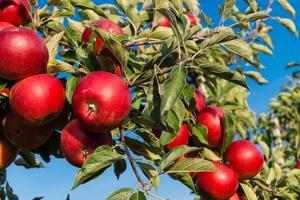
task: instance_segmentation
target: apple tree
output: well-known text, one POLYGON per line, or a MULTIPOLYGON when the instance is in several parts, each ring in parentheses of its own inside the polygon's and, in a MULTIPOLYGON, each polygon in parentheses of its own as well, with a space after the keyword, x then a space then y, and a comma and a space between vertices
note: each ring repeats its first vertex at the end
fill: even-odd
POLYGON ((75 180, 72 190, 101 176, 105 171, 113 170, 117 179, 127 170, 132 170, 138 183, 137 188, 121 188, 110 195, 107 199, 165 199, 154 192, 159 186, 161 175, 166 174, 174 181, 179 181, 191 190, 196 199, 292 199, 299 199, 299 170, 294 168, 299 155, 299 85, 288 88, 271 103, 270 112, 256 120, 255 115, 247 103, 249 92, 247 81, 253 81, 263 85, 268 81, 259 73, 264 67, 259 58, 260 54, 272 55, 273 44, 270 34, 274 20, 294 34, 298 35, 294 22, 295 10, 287 0, 269 1, 248 0, 244 1, 225 0, 219 5, 214 6, 220 21, 213 21, 201 7, 209 2, 190 0, 115 0, 115 4, 100 4, 87 0, 49 0, 43 8, 37 0, 0 0, 0 106, 1 132, 0 139, 1 199, 18 199, 7 181, 5 168, 12 163, 27 168, 40 168, 53 159, 62 159, 79 168, 78 174, 74 174, 75 180), (272 12, 272 6, 277 3, 290 14, 292 18, 283 18, 272 12))

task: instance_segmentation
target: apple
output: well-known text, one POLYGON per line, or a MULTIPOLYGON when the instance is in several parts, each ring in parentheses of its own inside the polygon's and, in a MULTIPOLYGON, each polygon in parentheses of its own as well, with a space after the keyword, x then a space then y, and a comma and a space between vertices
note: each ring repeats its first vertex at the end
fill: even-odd
POLYGON ((84 127, 93 132, 104 132, 109 131, 116 128, 126 119, 129 114, 131 107, 131 96, 128 87, 122 79, 115 75, 111 73, 103 71, 97 71, 99 72, 94 72, 87 75, 79 82, 74 91, 72 99, 72 107, 73 113, 84 127))
POLYGON ((206 107, 202 109, 202 111, 198 114, 197 123, 207 127, 208 132, 207 133, 208 146, 214 148, 219 147, 222 145, 223 127, 223 119, 224 115, 222 109, 216 106, 206 106, 206 107))
POLYGON ((182 124, 179 131, 173 140, 168 144, 166 146, 167 149, 170 150, 178 146, 183 145, 188 145, 189 139, 189 135, 190 137, 188 127, 186 123, 182 123, 182 124))
POLYGON ((112 137, 110 132, 103 132, 98 134, 92 133, 84 128, 77 119, 72 121, 63 129, 61 137, 61 148, 64 156, 67 161, 74 166, 81 167, 86 159, 93 153, 98 146, 105 145, 112 145, 112 137))
POLYGON ((0 21, 0 31, 4 30, 8 28, 14 27, 15 26, 7 22, 0 21))
POLYGON ((29 21, 30 19, 31 6, 29 1, 27 0, 0 0, 0 21, 3 21, 8 22, 17 26, 22 25, 23 25, 29 21))
POLYGON ((206 199, 223 200, 228 199, 233 196, 236 192, 238 188, 239 184, 238 178, 235 172, 225 165, 219 162, 214 161, 213 163, 216 168, 217 171, 198 172, 195 181, 196 183, 196 187, 200 195, 206 199))
POLYGON ((195 89, 194 98, 195 98, 197 111, 200 112, 205 106, 205 99, 204 95, 200 92, 201 91, 197 89, 196 91, 195 89))
POLYGON ((17 149, 11 144, 1 135, 0 136, 0 170, 4 170, 6 168, 15 160, 17 153, 17 149))
POLYGON ((58 117, 64 108, 65 102, 65 95, 63 86, 61 82, 54 76, 50 74, 39 74, 24 79, 15 84, 12 88, 10 93, 9 104, 12 111, 20 121, 29 126, 41 126, 49 123, 58 117))
POLYGON ((227 149, 225 153, 225 158, 228 163, 228 166, 237 173, 238 177, 242 180, 251 178, 253 177, 260 172, 263 166, 264 160, 263 156, 254 144, 249 141, 245 140, 240 140, 238 141, 234 141, 227 149))
POLYGON ((186 18, 187 16, 188 21, 190 24, 190 25, 194 26, 192 25, 197 25, 197 19, 196 18, 192 13, 188 12, 186 14, 185 12, 186 18))
POLYGON ((9 111, 7 111, 4 115, 4 117, 1 122, 2 127, 1 128, 1 129, 5 136, 8 141, 15 146, 20 149, 28 150, 32 150, 37 148, 44 144, 50 137, 53 132, 54 129, 49 125, 37 127, 33 127, 27 126, 18 121, 17 120, 13 114, 9 111))
MULTIPOLYGON (((124 33, 120 26, 117 24, 109 20, 105 19, 100 19, 102 20, 98 20, 91 23, 96 26, 100 29, 107 31, 112 34, 117 35, 123 35, 124 33)), ((83 33, 82 36, 82 42, 84 43, 88 43, 93 31, 89 28, 86 28, 83 33)), ((96 37, 96 42, 94 52, 95 55, 98 55, 100 52, 103 42, 101 39, 96 37)))
POLYGON ((165 27, 171 27, 171 24, 167 17, 166 17, 162 15, 160 20, 157 24, 158 26, 165 27))
POLYGON ((297 161, 295 168, 300 169, 300 161, 297 161))
POLYGON ((235 193, 232 197, 231 196, 229 200, 242 200, 242 199, 238 193, 235 193))
POLYGON ((49 54, 46 46, 43 40, 34 31, 24 28, 17 27, 13 27, 0 31, 0 77, 9 80, 17 80, 25 78, 32 75, 37 74, 45 70, 49 58, 49 54))

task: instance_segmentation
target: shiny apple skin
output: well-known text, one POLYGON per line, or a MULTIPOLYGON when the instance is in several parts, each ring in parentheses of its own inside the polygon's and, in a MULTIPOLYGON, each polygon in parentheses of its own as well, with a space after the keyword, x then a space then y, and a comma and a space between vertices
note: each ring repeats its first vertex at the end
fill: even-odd
POLYGON ((49 57, 49 53, 44 41, 39 37, 37 33, 29 29, 18 27, 13 27, 0 31, 0 77, 9 80, 17 80, 25 78, 45 71, 49 57))
POLYGON ((85 161, 95 150, 98 147, 102 145, 112 145, 112 137, 110 132, 105 132, 96 134, 89 131, 82 126, 77 119, 72 121, 63 129, 61 137, 61 146, 63 154, 66 160, 72 165, 77 167, 81 167, 85 161))
POLYGON ((128 87, 122 79, 115 75, 111 73, 103 71, 98 71, 84 76, 75 89, 73 94, 72 101, 72 109, 74 114, 79 120, 82 125, 89 130, 93 132, 102 132, 109 131, 116 128, 122 124, 129 114, 131 107, 131 95, 128 87))
POLYGON ((61 82, 54 76, 50 74, 39 74, 27 78, 20 81, 15 84, 12 88, 10 93, 9 104, 12 111, 20 121, 29 126, 41 126, 49 123, 56 119, 64 109, 65 101, 65 94, 63 86, 61 82))

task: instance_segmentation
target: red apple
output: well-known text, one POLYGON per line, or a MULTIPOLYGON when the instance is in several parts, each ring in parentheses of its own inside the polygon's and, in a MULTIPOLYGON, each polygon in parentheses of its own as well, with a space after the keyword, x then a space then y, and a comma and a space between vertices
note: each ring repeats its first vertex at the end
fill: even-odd
POLYGON ((208 146, 211 147, 219 147, 222 145, 223 125, 223 112, 221 108, 214 106, 207 106, 198 114, 198 118, 197 120, 198 124, 200 124, 206 127, 207 127, 208 132, 207 133, 208 146))
POLYGON ((4 170, 6 168, 15 160, 17 153, 17 149, 11 144, 1 135, 0 136, 0 170, 4 170))
POLYGON ((188 12, 184 15, 186 15, 188 19, 188 23, 189 22, 191 26, 196 25, 197 25, 197 19, 196 18, 192 13, 188 12))
POLYGON ((1 122, 2 127, 1 128, 2 131, 9 142, 20 149, 31 150, 35 149, 39 147, 45 143, 50 137, 53 132, 54 128, 53 128, 49 125, 37 127, 33 127, 27 126, 16 120, 15 116, 10 112, 9 111, 5 113, 4 117, 1 122))
POLYGON ((300 169, 300 161, 297 161, 295 168, 300 169))
POLYGON ((98 146, 105 145, 112 145, 112 138, 111 133, 107 132, 96 134, 90 132, 81 126, 81 124, 76 119, 72 121, 63 129, 61 137, 61 146, 63 154, 68 162, 73 165, 77 167, 81 167, 86 159, 93 153, 98 146))
POLYGON ((167 17, 166 17, 162 15, 161 19, 160 20, 157 24, 158 26, 165 27, 171 27, 171 24, 167 17))
POLYGON ((0 21, 3 21, 8 22, 17 26, 22 25, 23 25, 29 21, 30 19, 31 6, 28 0, 0 0, 0 21))
POLYGON ((130 92, 127 86, 122 79, 117 76, 113 74, 108 72, 101 71, 99 72, 94 72, 85 76, 79 83, 75 89, 73 94, 72 101, 72 109, 75 116, 77 117, 84 127, 93 132, 102 132, 109 131, 116 128, 126 119, 129 114, 131 106, 131 99, 130 92))
POLYGON ((179 131, 174 139, 168 144, 167 144, 166 148, 169 150, 170 150, 178 146, 183 145, 188 145, 189 139, 189 132, 188 127, 186 123, 182 123, 182 124, 179 131))
POLYGON ((0 31, 1 31, 8 28, 14 27, 15 26, 7 22, 0 21, 0 31))
POLYGON ((8 28, 0 32, 0 77, 5 79, 12 80, 16 80, 25 78, 32 75, 37 74, 45 70, 49 58, 49 54, 46 46, 43 40, 39 37, 37 33, 25 28, 15 27, 11 28, 8 28))
POLYGON ((9 103, 12 111, 20 121, 29 126, 39 126, 47 124, 57 118, 63 110, 65 102, 65 95, 63 86, 59 80, 55 76, 48 74, 39 74, 27 78, 20 81, 13 86, 10 93, 9 103))
POLYGON ((238 188, 239 184, 237 174, 236 176, 235 172, 225 165, 219 162, 214 161, 213 163, 215 166, 217 171, 199 172, 196 177, 196 186, 198 191, 201 196, 210 200, 212 199, 217 200, 224 200, 228 199, 233 196, 236 192, 238 188))
POLYGON ((245 140, 241 140, 237 141, 234 141, 227 149, 225 153, 225 158, 228 162, 228 166, 236 172, 239 177, 239 179, 248 179, 253 177, 260 172, 263 166, 264 160, 264 159, 262 155, 255 145, 249 141, 245 140))
POLYGON ((197 111, 200 112, 205 106, 205 99, 204 95, 200 92, 201 91, 197 89, 196 91, 195 89, 194 98, 195 98, 197 111))
MULTIPOLYGON (((98 28, 109 32, 110 33, 116 35, 123 35, 124 33, 120 26, 117 24, 111 21, 106 19, 101 19, 103 20, 98 20, 93 22, 92 24, 97 25, 98 28)), ((88 43, 92 33, 92 29, 88 28, 86 28, 83 33, 82 38, 83 43, 88 43)), ((101 39, 96 37, 96 42, 94 52, 95 55, 98 55, 100 52, 103 42, 101 39)))

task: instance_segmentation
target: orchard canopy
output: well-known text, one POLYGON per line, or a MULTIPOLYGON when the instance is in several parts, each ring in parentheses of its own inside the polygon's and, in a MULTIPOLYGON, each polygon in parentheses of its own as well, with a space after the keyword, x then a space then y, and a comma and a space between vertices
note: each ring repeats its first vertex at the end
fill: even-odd
POLYGON ((65 159, 65 163, 78 167, 78 173, 74 175, 74 185, 66 193, 67 199, 72 199, 67 193, 95 179, 101 179, 102 174, 111 171, 117 179, 126 171, 133 171, 131 179, 136 180, 136 187, 121 188, 107 196, 106 200, 124 200, 169 199, 158 194, 161 174, 169 176, 171 181, 178 181, 189 189, 195 200, 300 200, 300 100, 299 63, 291 62, 286 66, 295 68, 293 75, 270 105, 267 113, 256 115, 248 105, 248 96, 254 91, 249 88, 249 82, 262 85, 268 83, 261 73, 267 67, 260 61, 261 54, 272 56, 274 48, 271 35, 274 26, 282 26, 297 37, 298 33, 294 22, 296 11, 289 0, 250 0, 240 1, 228 0, 218 1, 176 0, 115 0, 111 5, 101 1, 79 0, 51 0, 47 1, 29 0, 0 0, 0 199, 15 200, 19 198, 6 178, 6 169, 12 164, 28 169, 46 167, 53 159, 65 159), (213 20, 203 7, 206 3, 213 7, 219 20, 213 20), (277 4, 286 15, 282 17, 271 9, 277 4))

